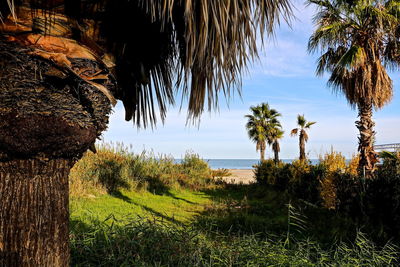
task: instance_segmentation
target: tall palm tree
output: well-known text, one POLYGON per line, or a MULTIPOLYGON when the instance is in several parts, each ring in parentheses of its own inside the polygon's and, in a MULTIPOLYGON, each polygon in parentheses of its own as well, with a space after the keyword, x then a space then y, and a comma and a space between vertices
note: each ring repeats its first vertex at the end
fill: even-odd
POLYGON ((256 151, 260 151, 260 159, 262 162, 265 158, 265 154, 266 146, 270 132, 273 128, 281 127, 278 117, 282 115, 274 109, 270 109, 268 103, 263 103, 257 106, 251 106, 250 108, 251 114, 244 116, 249 120, 246 124, 246 128, 248 132, 249 137, 252 141, 256 143, 256 151))
POLYGON ((119 100, 123 102, 126 113, 126 119, 145 127, 156 123, 158 110, 163 121, 168 105, 174 103, 177 87, 182 96, 187 96, 189 118, 196 118, 203 112, 206 101, 209 109, 215 107, 220 93, 229 96, 233 89, 240 87, 240 75, 247 64, 257 57, 257 32, 269 36, 282 18, 288 20, 291 15, 291 7, 288 0, 187 0, 119 0, 0 0, 0 204, 0 253, 2 266, 67 266, 69 261, 68 244, 68 178, 69 170, 88 148, 92 148, 96 139, 107 126, 112 104, 119 100))
POLYGON ((380 109, 391 100, 393 92, 393 84, 386 70, 387 65, 392 68, 398 67, 400 42, 398 38, 400 5, 398 0, 356 0, 352 1, 336 0, 309 0, 308 3, 317 5, 318 10, 315 16, 316 29, 310 38, 308 47, 310 52, 320 51, 322 55, 318 60, 317 75, 322 75, 326 72, 331 73, 327 84, 335 91, 343 93, 351 106, 358 109, 358 115, 359 119, 356 123, 359 133, 359 142, 358 149, 360 154, 359 169, 365 171, 368 176, 373 172, 378 157, 373 147, 375 133, 373 129, 374 123, 372 118, 373 108, 380 109))
POLYGON ((306 159, 305 148, 305 144, 308 140, 308 135, 306 131, 307 129, 311 129, 309 128, 317 122, 307 122, 307 121, 304 116, 299 114, 297 117, 297 124, 299 127, 291 130, 291 136, 295 136, 299 135, 299 143, 300 155, 299 159, 301 160, 305 160, 306 159))
POLYGON ((268 138, 268 144, 272 146, 272 150, 274 151, 274 159, 275 163, 277 163, 279 162, 279 158, 280 146, 279 141, 282 137, 283 139, 284 131, 280 128, 282 127, 275 127, 271 129, 268 138))

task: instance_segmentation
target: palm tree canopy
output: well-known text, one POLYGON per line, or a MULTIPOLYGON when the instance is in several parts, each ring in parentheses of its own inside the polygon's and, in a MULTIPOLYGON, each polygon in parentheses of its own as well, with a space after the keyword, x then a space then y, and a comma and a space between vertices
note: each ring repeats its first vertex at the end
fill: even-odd
POLYGON ((399 28, 400 1, 396 0, 308 0, 308 4, 314 4, 318 8, 314 20, 317 28, 310 38, 308 48, 311 53, 319 51, 323 54, 318 58, 317 75, 321 75, 325 72, 331 73, 328 84, 334 91, 343 92, 349 102, 353 107, 361 103, 370 103, 376 108, 380 108, 392 99, 392 81, 386 71, 385 66, 392 68, 398 68, 400 41, 398 37, 399 28))
POLYGON ((308 129, 317 122, 307 122, 307 123, 304 128, 307 129, 308 129))
POLYGON ((216 107, 219 93, 229 97, 234 89, 240 89, 241 81, 240 75, 249 62, 257 58, 257 35, 272 34, 275 26, 283 19, 289 21, 292 13, 289 0, 141 0, 134 1, 126 0, 67 0, 0 0, 0 9, 3 25, 0 30, 6 36, 14 35, 21 41, 21 35, 34 34, 72 39, 84 47, 81 57, 99 60, 110 69, 118 82, 118 89, 111 94, 123 101, 127 120, 132 120, 138 125, 155 124, 157 117, 155 110, 159 109, 161 119, 164 120, 168 104, 173 104, 177 92, 188 98, 188 118, 198 117, 203 111, 206 102, 209 110, 216 107))
POLYGON ((292 129, 291 134, 292 135, 297 135, 298 131, 305 129, 309 129, 310 127, 316 123, 317 122, 308 122, 305 117, 304 114, 302 115, 299 114, 297 117, 297 123, 299 127, 299 128, 292 129))
POLYGON ((278 117, 282 115, 276 110, 269 107, 268 103, 262 103, 257 106, 251 106, 250 108, 251 114, 244 116, 249 120, 246 124, 246 128, 250 139, 257 144, 256 150, 260 149, 259 148, 261 143, 269 142, 269 138, 270 134, 273 129, 281 128, 281 125, 278 119, 278 117))
POLYGON ((308 122, 305 117, 304 114, 302 115, 299 114, 297 117, 297 123, 299 127, 297 128, 292 129, 290 134, 291 136, 295 136, 298 134, 303 135, 305 141, 307 142, 308 140, 308 135, 305 129, 310 129, 312 125, 313 125, 317 122, 308 122))
POLYGON ((305 127, 307 122, 304 116, 305 115, 298 115, 297 117, 297 121, 298 127, 299 125, 302 129, 303 128, 305 127))
POLYGON ((268 138, 268 144, 270 145, 274 145, 279 139, 283 138, 284 134, 284 131, 279 127, 275 127, 271 129, 268 138))

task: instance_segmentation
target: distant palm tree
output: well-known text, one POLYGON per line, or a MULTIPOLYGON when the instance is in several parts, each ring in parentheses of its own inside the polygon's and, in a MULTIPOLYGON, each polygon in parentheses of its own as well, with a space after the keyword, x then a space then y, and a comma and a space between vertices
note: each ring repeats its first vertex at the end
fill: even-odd
POLYGON ((250 139, 256 143, 256 151, 260 151, 260 159, 262 162, 265 158, 266 142, 267 144, 269 134, 272 128, 281 127, 278 117, 282 115, 274 109, 270 109, 268 103, 263 103, 257 106, 253 106, 249 109, 253 113, 245 116, 248 120, 246 127, 250 139))
POLYGON ((272 146, 272 150, 274 151, 274 159, 275 163, 278 163, 279 161, 279 156, 280 148, 279 139, 283 138, 284 132, 281 128, 282 127, 276 127, 272 129, 271 129, 269 134, 268 137, 268 144, 272 146))
POLYGON ((318 11, 315 17, 316 29, 310 38, 308 48, 310 52, 320 51, 323 55, 318 59, 317 75, 322 75, 326 72, 331 74, 327 84, 336 91, 343 93, 352 107, 358 108, 358 115, 359 119, 356 123, 359 133, 359 144, 358 148, 360 155, 359 170, 365 170, 367 175, 371 174, 377 161, 377 155, 373 147, 375 132, 373 131, 374 123, 372 119, 373 108, 381 108, 391 100, 393 92, 393 84, 386 70, 386 66, 393 68, 399 67, 400 52, 399 54, 400 41, 398 38, 400 6, 398 0, 382 0, 378 1, 368 0, 355 0, 351 1, 335 0, 308 0, 308 3, 317 5, 318 11))
POLYGON ((306 131, 306 129, 310 129, 311 126, 317 122, 307 122, 304 116, 305 115, 298 115, 297 118, 297 123, 299 127, 297 128, 292 129, 291 134, 291 136, 294 136, 299 135, 299 141, 300 155, 299 159, 301 160, 305 160, 306 159, 305 150, 305 144, 308 140, 308 135, 306 131))

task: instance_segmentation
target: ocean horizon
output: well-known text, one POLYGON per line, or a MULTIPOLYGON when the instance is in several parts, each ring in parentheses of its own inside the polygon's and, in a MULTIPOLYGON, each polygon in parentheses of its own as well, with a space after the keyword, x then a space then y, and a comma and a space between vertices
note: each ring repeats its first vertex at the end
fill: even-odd
MULTIPOLYGON (((261 161, 258 159, 202 159, 208 163, 211 169, 223 169, 221 168, 228 169, 253 169, 253 165, 257 164, 261 161)), ((280 160, 286 163, 291 163, 291 162, 296 159, 282 159, 280 160)), ((310 159, 312 165, 317 164, 318 164, 319 160, 317 159, 310 159)), ((177 163, 181 163, 183 159, 175 159, 176 164, 177 163)))

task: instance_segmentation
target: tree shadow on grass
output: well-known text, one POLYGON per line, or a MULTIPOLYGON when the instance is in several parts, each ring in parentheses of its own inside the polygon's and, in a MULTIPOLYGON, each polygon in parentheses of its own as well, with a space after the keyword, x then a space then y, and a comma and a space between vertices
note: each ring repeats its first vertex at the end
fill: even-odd
POLYGON ((110 193, 110 195, 116 198, 123 200, 123 201, 133 205, 139 206, 139 207, 148 212, 153 216, 162 220, 179 225, 182 225, 182 223, 174 218, 155 210, 154 209, 142 204, 138 203, 132 199, 122 193, 123 192, 117 191, 113 191, 115 192, 110 193))
POLYGON ((268 236, 272 233, 275 235, 283 235, 287 229, 287 209, 285 205, 287 202, 272 192, 267 192, 256 185, 252 184, 248 185, 244 184, 225 184, 227 185, 214 189, 203 190, 202 192, 208 195, 213 200, 211 205, 198 215, 194 224, 197 228, 208 229, 212 231, 221 232, 228 234, 252 234, 256 233, 262 236, 268 236))
POLYGON ((159 176, 150 176, 152 177, 147 177, 146 180, 148 184, 147 190, 151 193, 155 194, 156 195, 162 195, 170 190, 170 187, 166 185, 164 181, 161 180, 159 176))
POLYGON ((325 209, 301 200, 291 196, 287 193, 268 186, 254 185, 229 185, 216 189, 202 191, 212 198, 213 204, 197 216, 194 224, 200 228, 213 230, 231 234, 252 234, 257 233, 258 235, 268 237, 272 235, 277 236, 286 236, 288 229, 290 223, 291 233, 295 238, 310 238, 318 241, 321 246, 329 246, 340 240, 354 240, 357 228, 353 221, 339 212, 325 209), (291 215, 291 221, 288 220, 288 205, 290 202, 293 207, 297 215, 291 215), (299 226, 300 223, 299 218, 304 221, 304 225, 299 226))
POLYGON ((117 190, 115 191, 109 192, 110 196, 123 200, 123 201, 128 203, 131 204, 135 204, 132 201, 132 199, 122 193, 120 192, 122 191, 117 190))
POLYGON ((169 191, 165 191, 167 192, 164 192, 164 196, 165 195, 174 199, 178 200, 183 201, 189 204, 198 204, 197 202, 193 202, 189 200, 179 197, 176 196, 176 195, 169 191))

